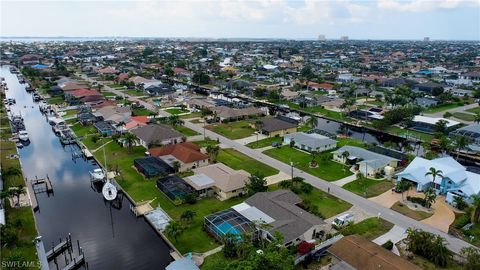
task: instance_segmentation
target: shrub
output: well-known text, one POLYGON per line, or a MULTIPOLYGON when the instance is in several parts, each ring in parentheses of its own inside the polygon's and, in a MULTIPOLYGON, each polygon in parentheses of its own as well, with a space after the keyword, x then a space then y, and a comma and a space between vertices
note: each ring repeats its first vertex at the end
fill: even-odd
POLYGON ((303 255, 303 254, 307 254, 309 252, 314 249, 315 245, 314 243, 311 243, 303 241, 298 245, 298 252, 303 255))
POLYGON ((407 200, 413 203, 416 203, 421 205, 425 207, 426 207, 426 202, 424 198, 415 197, 407 196, 407 200))
POLYGON ((313 187, 312 185, 308 183, 302 182, 301 185, 300 189, 303 193, 308 194, 312 193, 313 187))
POLYGON ((195 194, 193 193, 189 193, 185 196, 184 200, 186 203, 191 204, 195 204, 197 202, 197 198, 195 194))
POLYGON ((383 244, 382 243, 382 247, 383 247, 388 250, 392 250, 394 244, 393 243, 391 240, 389 240, 383 244))
POLYGON ((448 118, 453 116, 453 114, 449 112, 445 112, 443 115, 444 118, 448 118))

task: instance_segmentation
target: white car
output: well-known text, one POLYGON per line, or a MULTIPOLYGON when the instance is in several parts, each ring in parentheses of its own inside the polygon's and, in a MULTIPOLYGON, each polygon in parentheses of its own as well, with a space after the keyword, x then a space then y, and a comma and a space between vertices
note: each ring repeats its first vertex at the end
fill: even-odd
POLYGON ((21 131, 19 131, 18 135, 20 140, 23 141, 28 141, 29 139, 29 137, 27 131, 23 130, 21 131))
POLYGON ((354 216, 351 214, 347 213, 339 216, 332 221, 332 225, 334 225, 338 227, 342 227, 351 223, 354 221, 354 216))

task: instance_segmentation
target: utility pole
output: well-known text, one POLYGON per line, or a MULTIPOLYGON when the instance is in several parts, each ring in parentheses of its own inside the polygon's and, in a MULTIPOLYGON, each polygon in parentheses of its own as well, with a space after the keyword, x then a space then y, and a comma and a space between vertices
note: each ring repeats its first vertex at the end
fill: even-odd
POLYGON ((292 166, 294 165, 293 162, 290 162, 291 168, 291 179, 293 180, 294 175, 293 170, 294 167, 292 166))

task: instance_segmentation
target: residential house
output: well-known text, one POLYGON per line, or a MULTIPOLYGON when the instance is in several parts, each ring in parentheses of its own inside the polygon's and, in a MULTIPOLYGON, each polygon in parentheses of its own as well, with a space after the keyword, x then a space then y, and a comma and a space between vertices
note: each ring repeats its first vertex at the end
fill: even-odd
POLYGON ((107 106, 106 106, 101 108, 97 109, 94 113, 95 116, 100 117, 105 121, 109 121, 114 123, 118 125, 118 124, 122 124, 122 125, 129 122, 131 117, 131 112, 132 114, 130 107, 107 106))
POLYGON ((134 129, 138 127, 147 125, 150 121, 148 117, 149 116, 132 116, 131 118, 130 116, 130 121, 126 122, 123 128, 125 130, 130 130, 134 129))
POLYGON ((216 106, 208 99, 204 98, 193 98, 191 99, 185 101, 185 102, 188 109, 210 109, 216 106))
POLYGON ((200 151, 200 147, 193 143, 189 142, 183 142, 183 143, 164 145, 166 146, 157 147, 149 149, 150 155, 157 157, 161 159, 173 167, 173 162, 179 162, 180 166, 179 171, 183 172, 192 169, 208 165, 209 160, 209 156, 205 154, 200 151))
POLYGON ((94 103, 103 100, 105 100, 104 96, 96 90, 88 89, 76 89, 78 90, 74 90, 66 92, 65 93, 65 98, 67 102, 71 105, 76 105, 84 103, 94 103))
POLYGON ((362 174, 367 177, 376 177, 376 175, 384 173, 386 167, 390 167, 394 169, 398 167, 399 163, 399 159, 377 153, 364 149, 359 147, 346 145, 332 152, 334 160, 343 163, 347 165, 355 165, 355 169, 362 174), (348 153, 348 155, 344 157, 344 153, 348 153))
POLYGON ((421 268, 401 257, 359 235, 351 235, 343 237, 328 248, 328 252, 332 255, 332 266, 328 269, 363 270, 381 269, 384 270, 421 270, 421 268))
POLYGON ((459 78, 459 80, 461 80, 463 84, 467 85, 471 85, 474 83, 480 83, 480 71, 474 71, 466 73, 460 75, 459 78))
POLYGON ((444 89, 443 90, 443 86, 437 83, 431 82, 424 82, 426 83, 421 83, 414 86, 413 91, 416 92, 423 92, 432 95, 437 95, 442 93, 444 89))
POLYGON ((139 127, 130 131, 132 133, 137 136, 139 140, 139 144, 148 149, 152 145, 161 145, 174 144, 178 143, 182 141, 183 135, 179 132, 172 128, 164 125, 154 124, 150 124, 145 126, 139 127))
POLYGON ((415 104, 424 108, 427 108, 437 106, 439 102, 438 101, 438 100, 431 98, 421 97, 417 97, 416 99, 415 97, 414 104, 415 104))
POLYGON ((217 116, 222 122, 226 120, 229 121, 233 121, 250 117, 263 115, 265 113, 260 109, 255 107, 239 108, 232 108, 223 106, 220 106, 212 108, 211 109, 217 116))
POLYGON ((328 96, 308 93, 306 94, 302 94, 293 100, 294 103, 302 107, 311 107, 320 106, 324 103, 329 102, 333 100, 333 98, 328 96))
POLYGON ((215 196, 218 200, 226 200, 230 198, 242 195, 246 193, 244 189, 246 184, 249 180, 250 174, 243 170, 235 170, 221 163, 217 163, 206 166, 193 169, 194 175, 183 179, 196 190, 199 197, 215 196))
MULTIPOLYGON (((283 136, 287 134, 293 133, 297 131, 298 123, 294 120, 288 120, 288 118, 281 119, 279 118, 267 118, 260 120, 261 122, 260 129, 261 127, 261 133, 266 135, 270 137, 283 136)), ((254 128, 258 128, 257 125, 259 124, 255 123, 253 124, 254 128)))
POLYGON ((312 133, 296 132, 297 133, 288 134, 284 136, 284 143, 288 145, 293 141, 295 147, 308 152, 314 151, 321 152, 333 149, 335 149, 337 145, 337 141, 330 138, 316 133, 312 133))
POLYGON ((175 92, 175 90, 170 85, 166 84, 160 84, 156 85, 151 85, 145 88, 144 91, 147 95, 152 96, 158 96, 167 95, 175 92))
POLYGON ((303 241, 308 241, 320 238, 325 234, 326 224, 322 219, 301 208, 302 199, 290 190, 278 190, 271 192, 261 192, 257 193, 245 200, 245 202, 231 207, 244 216, 252 222, 263 223, 267 224, 266 228, 260 229, 262 237, 268 239, 272 239, 277 231, 283 236, 283 241, 286 246, 295 245, 303 241))
POLYGON ((449 133, 449 136, 453 138, 457 135, 463 136, 468 138, 470 142, 469 147, 468 145, 469 150, 476 152, 480 152, 480 124, 476 123, 477 124, 472 124, 458 129, 449 133))
POLYGON ((411 124, 409 128, 423 132, 428 133, 435 133, 437 128, 437 123, 441 121, 444 121, 446 125, 447 130, 452 130, 459 126, 461 123, 456 121, 444 118, 427 117, 427 116, 416 115, 413 119, 411 124))
POLYGON ((93 125, 98 132, 104 136, 111 136, 116 134, 117 133, 117 129, 116 128, 111 122, 107 121, 98 121, 93 124, 93 125))
POLYGON ((417 191, 423 191, 427 188, 432 187, 440 194, 446 194, 446 201, 451 204, 456 196, 462 197, 467 201, 471 202, 470 195, 480 195, 480 175, 466 170, 466 168, 451 157, 443 157, 432 160, 428 160, 417 156, 405 169, 405 170, 397 174, 397 181, 407 180, 415 183, 417 191), (428 174, 431 167, 442 171, 442 177, 438 176, 436 177, 434 183, 432 175, 428 174))

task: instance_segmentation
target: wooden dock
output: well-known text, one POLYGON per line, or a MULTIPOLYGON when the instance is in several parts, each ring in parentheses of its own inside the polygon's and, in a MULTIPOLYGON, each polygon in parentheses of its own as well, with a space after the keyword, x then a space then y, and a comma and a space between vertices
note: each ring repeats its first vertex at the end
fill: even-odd
POLYGON ((29 180, 26 179, 27 182, 30 182, 30 185, 35 193, 40 193, 45 192, 48 194, 53 193, 53 186, 50 179, 49 180, 49 176, 47 174, 46 178, 38 178, 36 177, 35 179, 29 180), (43 185, 43 189, 42 187, 43 185))
POLYGON ((31 206, 34 212, 38 210, 39 210, 38 202, 37 200, 35 191, 33 190, 33 186, 31 185, 27 185, 27 190, 30 200, 31 206))
POLYGON ((62 253, 66 250, 71 247, 71 243, 69 239, 67 237, 67 239, 61 242, 55 246, 50 250, 46 253, 47 260, 50 261, 52 260, 60 254, 62 253))
POLYGON ((70 263, 63 268, 61 269, 64 270, 70 270, 79 268, 79 267, 85 263, 84 253, 83 255, 83 253, 78 256, 74 258, 73 259, 70 263))

